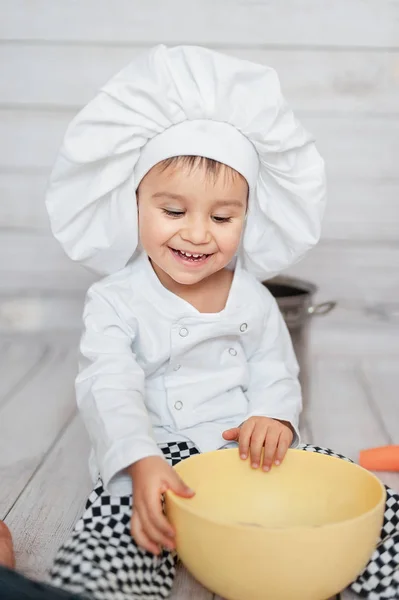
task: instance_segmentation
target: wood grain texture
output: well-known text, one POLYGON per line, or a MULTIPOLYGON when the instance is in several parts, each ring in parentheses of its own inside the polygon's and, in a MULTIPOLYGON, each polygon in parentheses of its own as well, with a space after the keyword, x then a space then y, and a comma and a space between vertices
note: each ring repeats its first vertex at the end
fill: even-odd
POLYGON ((283 11, 279 2, 266 2, 255 0, 220 2, 209 0, 191 0, 189 7, 184 0, 170 0, 163 2, 156 0, 137 0, 133 3, 128 0, 103 0, 100 4, 94 0, 87 0, 83 3, 40 0, 3 0, 0 27, 0 39, 73 41, 87 44, 92 42, 130 44, 152 44, 162 42, 171 43, 253 45, 258 44, 267 45, 355 47, 399 47, 399 3, 386 0, 353 0, 349 3, 344 0, 335 0, 333 8, 326 10, 325 5, 317 0, 286 0, 283 11))
MULTIPOLYGON (((399 211, 398 207, 399 187, 399 179, 368 178, 366 174, 363 180, 347 180, 340 178, 330 178, 328 189, 328 203, 323 225, 323 240, 358 241, 397 241, 399 228, 399 211)), ((46 174, 32 173, 22 168, 14 172, 0 173, 0 229, 8 229, 12 231, 32 233, 37 232, 46 233, 50 231, 49 223, 44 201, 47 178, 46 174)))
POLYGON ((312 435, 312 443, 330 448, 357 461, 359 452, 365 444, 380 445, 387 443, 388 439, 386 432, 375 419, 356 371, 356 363, 344 359, 331 361, 324 358, 320 358, 315 361, 311 386, 312 393, 309 408, 309 422, 312 435), (361 414, 361 426, 358 425, 361 414))
POLYGON ((62 432, 76 410, 74 398, 73 383, 76 367, 76 351, 53 350, 44 356, 40 366, 22 388, 17 390, 13 397, 0 408, 0 519, 4 518, 62 432))
POLYGON ((399 189, 399 180, 393 172, 391 178, 369 178, 365 175, 364 179, 345 179, 338 177, 330 177, 328 184, 328 200, 326 212, 323 223, 323 240, 356 241, 368 242, 378 241, 382 242, 386 241, 397 242, 399 238, 399 209, 398 205, 399 189))
MULTIPOLYGON (((59 269, 48 271, 41 270, 19 271, 0 271, 2 296, 0 296, 4 309, 0 318, 4 322, 15 323, 14 308, 20 315, 20 307, 30 310, 30 306, 41 315, 45 309, 36 299, 31 303, 29 299, 38 292, 49 292, 50 296, 64 292, 66 298, 73 293, 81 293, 87 290, 90 284, 95 278, 78 265, 73 263, 68 267, 63 268, 61 263, 59 269), (13 305, 13 299, 24 297, 28 300, 18 300, 17 304, 13 305)), ((35 323, 37 320, 34 314, 25 314, 21 316, 21 322, 35 323)), ((41 258, 41 252, 32 246, 32 252, 37 258, 41 258)), ((29 259, 26 263, 27 270, 30 264, 29 259)), ((62 312, 59 317, 62 318, 62 312)), ((16 249, 16 253, 20 250, 16 249)), ((44 266, 46 261, 44 258, 44 266)))
MULTIPOLYGON (((332 447, 356 458, 361 447, 399 441, 398 365, 399 353, 399 226, 397 157, 399 153, 399 2, 395 0, 337 0, 327 7, 317 0, 287 0, 284 4, 267 0, 191 1, 189 6, 182 0, 114 0, 75 2, 56 0, 3 0, 0 23, 0 326, 0 519, 6 515, 14 534, 19 565, 28 575, 43 578, 56 550, 79 515, 90 484, 87 475, 87 439, 79 418, 74 416, 73 379, 84 292, 95 278, 65 257, 57 242, 51 238, 44 200, 47 177, 69 121, 105 81, 144 48, 160 42, 202 44, 277 68, 286 98, 315 137, 328 168, 329 198, 321 245, 289 272, 320 285, 318 300, 338 300, 339 306, 329 316, 311 319, 312 401, 303 421, 303 439, 332 447)), ((180 567, 171 599, 222 600, 197 583, 180 567)), ((381 479, 399 491, 399 475, 382 473, 381 479)), ((346 590, 342 600, 353 600, 358 597, 346 590)))
MULTIPOLYGON (((386 432, 388 443, 395 444, 399 444, 399 404, 398 400, 399 378, 399 357, 387 357, 385 355, 383 360, 376 360, 372 361, 364 357, 359 366, 359 375, 362 381, 363 386, 376 421, 380 423, 381 428, 386 432)), ((387 485, 398 491, 399 491, 399 473, 383 472, 377 474, 383 481, 387 485)), ((373 447, 373 444, 369 442, 365 447, 373 447)))
MULTIPOLYGON (((359 359, 351 360, 336 357, 334 360, 321 358, 317 359, 313 371, 312 396, 306 419, 310 434, 306 441, 331 448, 357 461, 360 449, 374 445, 383 445, 391 439, 388 429, 397 437, 399 434, 397 426, 399 419, 399 403, 394 401, 399 380, 397 360, 387 359, 380 355, 378 360, 371 362, 366 360, 360 365, 359 359), (379 409, 380 417, 376 419, 375 402, 380 399, 379 409), (370 387, 364 385, 366 380, 370 387)), ((377 473, 381 480, 394 489, 399 490, 399 473, 377 473)), ((354 600, 358 597, 349 590, 345 590, 342 595, 342 600, 354 600)), ((219 596, 215 595, 214 600, 224 600, 219 596)), ((325 343, 329 344, 326 337, 325 343)))
POLYGON ((345 590, 342 594, 341 592, 341 600, 359 600, 359 596, 353 592, 349 590, 345 590))
MULTIPOLYGON (((368 306, 358 306, 356 301, 351 303, 341 298, 340 303, 331 314, 323 317, 312 317, 309 322, 311 333, 310 337, 312 354, 333 357, 349 356, 354 357, 363 355, 373 357, 384 355, 399 356, 399 327, 398 306, 394 304, 375 303, 368 306)), ((18 338, 22 340, 29 336, 33 339, 49 344, 60 343, 60 339, 67 338, 77 347, 81 328, 84 297, 82 292, 70 295, 61 290, 54 296, 54 290, 47 291, 39 290, 36 295, 28 296, 24 293, 20 296, 13 296, 6 298, 0 298, 0 331, 4 340, 18 338)), ((325 294, 319 294, 320 301, 331 299, 325 294)))
MULTIPOLYGON (((359 596, 349 590, 345 590, 345 591, 341 593, 341 600, 359 600, 359 596)), ((224 600, 224 599, 220 597, 215 595, 214 598, 214 600, 224 600)), ((335 598, 331 598, 330 600, 335 600, 335 598)))
MULTIPOLYGON (((66 256, 58 242, 49 234, 45 235, 29 232, 24 233, 11 231, 3 231, 0 236, 0 253, 3 249, 4 266, 0 270, 2 281, 2 293, 6 294, 12 290, 17 296, 20 290, 63 290, 67 293, 86 290, 96 277, 81 266, 73 262, 66 256)), ((40 311, 40 305, 36 305, 36 309, 40 311)))
POLYGON ((397 300, 399 288, 399 244, 386 244, 331 242, 322 242, 301 261, 286 271, 296 276, 313 281, 318 285, 324 297, 333 300, 339 300, 352 301, 352 306, 356 300, 359 307, 366 307, 379 302, 388 304, 397 300))
MULTIPOLYGON (((370 447, 387 445, 392 442, 392 433, 399 421, 399 403, 392 403, 392 396, 396 391, 399 380, 398 370, 393 374, 388 366, 393 362, 380 355, 372 364, 368 361, 363 362, 363 371, 359 359, 351 360, 336 357, 334 361, 327 358, 314 358, 315 366, 312 373, 311 394, 307 419, 310 428, 312 443, 332 449, 358 462, 360 450, 370 447), (369 382, 373 377, 371 373, 388 371, 391 373, 391 389, 387 399, 386 392, 388 387, 378 387, 380 381, 374 376, 374 388, 369 388, 369 382), (391 418, 393 424, 388 424, 391 418)), ((384 483, 399 492, 399 473, 375 473, 384 483)))
POLYGON ((59 332, 80 331, 83 323, 82 319, 84 303, 84 292, 72 295, 68 293, 64 294, 60 290, 60 296, 44 295, 29 296, 25 294, 18 296, 6 297, 0 297, 0 332, 4 333, 8 331, 26 333, 31 332, 36 333, 53 332, 54 337, 59 332))
MULTIPOLYGON (((282 84, 283 93, 296 110, 336 113, 353 111, 359 114, 364 113, 391 114, 399 112, 399 58, 395 51, 371 51, 349 50, 340 53, 335 50, 271 48, 242 48, 234 46, 219 49, 233 56, 267 65, 276 69, 282 84)), ((146 47, 109 45, 43 45, 9 42, 0 45, 0 98, 3 105, 23 107, 35 106, 45 108, 63 107, 77 110, 91 99, 105 82, 146 49, 146 47)))
POLYGON ((38 230, 44 232, 50 232, 49 222, 44 200, 48 177, 47 174, 35 173, 30 173, 25 170, 8 173, 0 172, 0 230, 6 228, 11 230, 18 229, 38 230))
MULTIPOLYGON (((321 289, 323 297, 334 300, 356 301, 360 307, 371 307, 375 304, 388 304, 397 302, 399 287, 399 243, 378 243, 374 244, 363 242, 352 243, 328 241, 323 241, 301 261, 288 270, 287 273, 315 282, 321 289)), ((4 232, 0 237, 0 254, 4 259, 4 266, 0 270, 3 294, 15 292, 15 296, 24 289, 37 290, 67 290, 71 293, 84 291, 96 277, 66 257, 56 241, 48 235, 10 232, 4 232)))
POLYGON ((177 571, 173 589, 169 600, 186 600, 190 599, 201 600, 213 600, 214 594, 206 589, 192 577, 190 573, 180 564, 177 571))
MULTIPOLYGON (((318 357, 313 376, 313 397, 309 406, 308 422, 311 428, 308 441, 330 446, 356 459, 361 446, 386 443, 388 429, 395 442, 397 433, 396 424, 399 419, 399 404, 395 401, 398 382, 397 361, 380 353, 377 360, 342 357, 318 357), (376 418, 375 401, 379 402, 380 416, 376 418)), ((6 521, 14 533, 19 568, 30 577, 43 579, 57 548, 66 538, 73 524, 81 513, 85 497, 90 489, 86 460, 81 459, 88 454, 88 441, 79 417, 75 417, 65 429, 60 431, 51 450, 20 491, 11 484, 14 495, 6 521)), ((71 379, 68 360, 50 365, 47 374, 36 383, 33 372, 31 390, 37 390, 30 398, 40 397, 46 406, 52 396, 53 386, 49 372, 55 372, 61 388, 71 379)), ((199 600, 222 600, 198 584, 184 569, 180 567, 173 591, 172 600, 195 598, 199 600)), ((28 347, 39 338, 25 336, 5 338, 0 349, 5 366, 9 356, 11 366, 20 351, 21 363, 29 356, 28 347), (16 345, 15 355, 9 354, 9 347, 16 345)), ((15 421, 25 420, 17 392, 14 397, 17 406, 13 413, 0 413, 0 450, 3 457, 3 423, 15 430, 15 421)), ((49 356, 61 356, 64 351, 76 346, 68 338, 56 336, 50 344, 49 356)), ((14 453, 28 452, 31 448, 30 435, 9 440, 14 453)), ((29 415, 31 431, 40 430, 43 434, 42 417, 35 404, 34 409, 29 415)), ((399 490, 398 474, 380 474, 382 480, 399 490)), ((9 478, 2 476, 7 488, 19 475, 13 464, 8 464, 9 478)), ((343 600, 354 600, 354 595, 346 590, 343 600)), ((0 505, 4 492, 3 484, 0 491, 0 505)), ((47 413, 47 419, 52 420, 55 414, 47 413)), ((324 342, 328 350, 329 337, 324 342)))
POLYGON ((29 482, 9 513, 5 522, 13 533, 18 570, 31 577, 43 580, 51 564, 56 551, 67 538, 73 526, 83 512, 84 504, 92 488, 88 472, 87 459, 89 452, 89 442, 80 417, 76 416, 73 420, 36 473, 33 480, 29 482))
MULTIPOLYGON (((339 242, 322 242, 306 258, 288 271, 292 275, 314 282, 320 287, 315 302, 333 300, 338 302, 338 306, 329 316, 312 318, 313 342, 320 340, 324 350, 324 333, 329 335, 331 352, 370 350, 398 353, 399 349, 399 300, 399 248, 394 244, 374 244, 366 243, 346 244, 339 242)), ((50 331, 80 329, 84 294, 90 284, 95 280, 94 276, 65 257, 53 239, 47 236, 37 240, 37 235, 3 233, 0 237, 0 253, 6 258, 6 270, 0 269, 3 295, 0 299, 0 331, 50 331)))
MULTIPOLYGON (((319 149, 326 161, 329 178, 350 181, 366 179, 389 179, 396 176, 396 158, 399 154, 399 118, 386 119, 381 117, 371 117, 366 119, 359 117, 333 117, 329 118, 314 116, 302 115, 302 122, 315 137, 319 149)), ((71 112, 61 112, 2 109, 0 113, 0 167, 3 171, 21 169, 40 169, 44 175, 49 173, 52 166, 68 125, 73 116, 71 112)))
MULTIPOLYGON (((313 319, 311 325, 311 351, 314 356, 321 355, 333 360, 338 357, 346 356, 354 358, 364 355, 373 358, 383 355, 399 357, 399 320, 390 318, 378 319, 368 312, 338 306, 334 312, 328 316, 313 319)), ((383 311, 383 305, 378 307, 383 311)))
POLYGON ((370 400, 375 409, 375 418, 380 421, 387 434, 389 443, 399 445, 399 400, 398 396, 399 382, 399 360, 395 357, 384 357, 384 360, 372 361, 369 359, 363 359, 361 363, 360 370, 363 377, 363 384, 370 396, 370 400))
POLYGON ((73 113, 22 111, 11 109, 0 110, 0 169, 14 172, 16 168, 39 169, 47 175, 54 160, 69 122, 74 117, 73 113))
POLYGON ((13 341, 4 348, 1 354, 0 367, 0 408, 6 404, 19 389, 23 388, 26 383, 31 379, 37 369, 40 369, 41 363, 45 359, 46 351, 46 345, 39 342, 27 345, 26 343, 13 341))

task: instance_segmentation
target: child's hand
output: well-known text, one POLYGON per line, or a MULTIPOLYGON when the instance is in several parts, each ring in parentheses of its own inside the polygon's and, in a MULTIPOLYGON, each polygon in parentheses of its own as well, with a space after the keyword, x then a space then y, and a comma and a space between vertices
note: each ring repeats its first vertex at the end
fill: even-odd
POLYGON ((180 496, 190 498, 196 493, 189 489, 179 477, 174 469, 162 458, 158 456, 152 456, 140 460, 127 469, 132 478, 134 490, 133 497, 133 510, 131 522, 131 532, 137 544, 153 554, 158 555, 162 547, 172 550, 175 548, 175 533, 163 512, 161 495, 169 489, 180 496))
POLYGON ((273 461, 278 465, 282 462, 293 439, 293 432, 289 423, 265 417, 251 417, 239 427, 226 430, 223 434, 224 439, 239 442, 239 450, 241 458, 245 460, 248 456, 248 451, 250 451, 252 467, 257 468, 260 466, 263 447, 264 451, 262 466, 264 471, 269 471, 273 461))

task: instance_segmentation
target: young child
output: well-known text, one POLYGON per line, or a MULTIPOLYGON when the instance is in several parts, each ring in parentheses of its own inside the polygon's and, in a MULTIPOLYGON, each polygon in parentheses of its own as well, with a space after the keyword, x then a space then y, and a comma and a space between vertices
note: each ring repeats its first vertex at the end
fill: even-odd
POLYGON ((171 466, 194 454, 232 446, 238 447, 242 459, 267 472, 273 464, 280 465, 288 449, 299 445, 298 419, 301 408, 298 368, 288 333, 275 301, 261 282, 297 261, 318 240, 325 201, 324 165, 311 139, 283 100, 274 70, 201 48, 159 46, 141 56, 109 82, 69 126, 52 175, 46 200, 53 232, 71 258, 108 277, 91 286, 85 304, 80 366, 76 384, 77 401, 92 443, 90 470, 96 486, 71 537, 58 553, 51 574, 52 584, 96 600, 151 599, 167 598, 172 587, 175 564, 174 532, 162 511, 161 495, 168 489, 188 498, 195 494, 181 481, 171 466))

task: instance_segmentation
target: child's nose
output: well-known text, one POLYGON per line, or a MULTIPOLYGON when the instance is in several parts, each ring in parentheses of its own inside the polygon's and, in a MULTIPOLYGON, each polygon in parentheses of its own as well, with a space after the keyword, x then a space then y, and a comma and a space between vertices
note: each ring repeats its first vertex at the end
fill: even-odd
POLYGON ((211 234, 205 222, 199 219, 195 219, 184 227, 180 232, 182 239, 196 245, 205 244, 209 243, 211 240, 211 234))

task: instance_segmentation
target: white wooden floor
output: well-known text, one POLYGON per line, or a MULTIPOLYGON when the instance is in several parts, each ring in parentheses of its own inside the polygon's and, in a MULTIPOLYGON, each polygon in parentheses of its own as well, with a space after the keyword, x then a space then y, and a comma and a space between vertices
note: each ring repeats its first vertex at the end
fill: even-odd
MULTIPOLYGON (((73 390, 77 341, 75 335, 41 336, 4 336, 0 348, 0 519, 4 519, 13 532, 16 548, 18 569, 34 578, 44 578, 56 549, 65 539, 81 512, 90 484, 87 468, 88 441, 75 407, 73 390)), ((303 440, 331 447, 355 459, 362 447, 394 443, 399 444, 399 410, 398 393, 399 383, 398 354, 384 352, 383 342, 379 352, 363 355, 359 352, 322 352, 319 338, 313 357, 312 399, 303 418, 303 440)), ((200 586, 182 568, 175 584, 173 600, 215 600, 214 595, 200 586)), ((381 479, 399 491, 399 474, 383 474, 381 479)), ((344 599, 355 598, 346 591, 344 599)))

